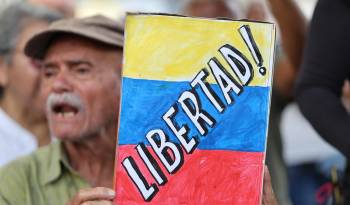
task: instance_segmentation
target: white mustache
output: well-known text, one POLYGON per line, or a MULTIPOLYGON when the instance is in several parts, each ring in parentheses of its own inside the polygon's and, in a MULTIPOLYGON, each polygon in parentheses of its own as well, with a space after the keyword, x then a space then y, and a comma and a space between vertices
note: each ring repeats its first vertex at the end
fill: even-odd
POLYGON ((46 107, 47 111, 51 111, 54 106, 58 104, 66 104, 75 108, 79 110, 82 110, 83 108, 83 104, 81 98, 77 95, 73 93, 70 93, 66 92, 61 94, 51 93, 48 97, 46 103, 46 107))

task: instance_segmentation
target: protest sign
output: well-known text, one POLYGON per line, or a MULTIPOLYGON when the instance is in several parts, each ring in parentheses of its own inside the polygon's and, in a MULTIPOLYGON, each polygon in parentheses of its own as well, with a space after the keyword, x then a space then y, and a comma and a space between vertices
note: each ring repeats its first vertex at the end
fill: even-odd
POLYGON ((157 205, 178 205, 182 204, 197 205, 211 204, 244 205, 259 205, 261 198, 262 182, 266 144, 273 64, 275 36, 275 25, 268 23, 217 19, 195 18, 156 14, 129 14, 126 19, 124 54, 121 100, 115 175, 116 203, 120 205, 148 204, 157 205))

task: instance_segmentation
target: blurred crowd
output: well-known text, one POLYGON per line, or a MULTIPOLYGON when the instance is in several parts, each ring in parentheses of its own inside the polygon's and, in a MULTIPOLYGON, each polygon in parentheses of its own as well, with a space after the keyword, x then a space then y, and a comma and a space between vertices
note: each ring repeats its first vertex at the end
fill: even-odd
POLYGON ((111 193, 114 156, 105 156, 106 150, 114 154, 115 134, 119 111, 114 108, 119 99, 123 22, 126 11, 168 12, 197 17, 243 19, 274 22, 278 27, 274 80, 270 114, 266 162, 271 176, 272 186, 278 202, 263 200, 264 205, 334 205, 349 204, 350 174, 346 160, 350 158, 350 121, 348 112, 350 108, 350 85, 348 81, 350 66, 347 56, 350 48, 350 0, 318 0, 312 18, 306 18, 295 0, 206 0, 158 1, 159 11, 141 1, 112 0, 104 1, 54 0, 7 0, 0 7, 0 204, 46 204, 46 198, 57 191, 64 193, 59 203, 77 205, 89 201, 98 200, 108 204, 115 194, 111 193), (77 115, 82 118, 71 122, 78 127, 61 126, 68 118, 77 115), (92 102, 107 93, 115 91, 115 95, 108 96, 99 103, 92 102), (107 71, 94 71, 96 65, 112 68, 107 71), (50 183, 50 188, 45 188, 41 185, 42 181, 50 183), (95 62, 95 56, 103 57, 104 62, 95 62), (56 159, 60 161, 57 168, 50 162, 56 159), (38 176, 45 167, 44 180, 38 176), (109 17, 91 15, 103 13, 109 17), (37 190, 32 196, 30 189, 37 190), (98 189, 85 189, 88 187, 98 187, 98 189), (118 63, 113 60, 117 55, 118 63), (27 188, 16 189, 23 185, 27 188), (92 29, 97 24, 97 31, 92 29))

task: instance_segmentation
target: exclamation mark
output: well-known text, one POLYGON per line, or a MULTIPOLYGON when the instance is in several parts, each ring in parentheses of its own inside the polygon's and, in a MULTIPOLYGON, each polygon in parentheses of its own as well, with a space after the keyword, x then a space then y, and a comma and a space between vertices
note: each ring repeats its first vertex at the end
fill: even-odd
POLYGON ((240 27, 239 31, 246 44, 250 51, 255 61, 259 68, 259 73, 264 76, 266 73, 266 69, 267 68, 263 67, 263 59, 258 47, 257 46, 256 42, 255 42, 253 37, 249 26, 247 25, 243 25, 245 26, 240 27))

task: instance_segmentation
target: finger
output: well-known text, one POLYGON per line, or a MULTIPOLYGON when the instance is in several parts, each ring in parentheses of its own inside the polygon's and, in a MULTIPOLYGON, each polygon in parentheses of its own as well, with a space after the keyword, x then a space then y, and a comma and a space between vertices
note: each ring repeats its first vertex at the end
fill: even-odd
POLYGON ((262 204, 265 205, 277 205, 277 202, 275 197, 274 194, 272 187, 270 174, 268 169, 267 166, 265 166, 264 177, 263 193, 263 197, 262 204))
POLYGON ((111 189, 103 187, 97 187, 95 188, 83 189, 78 192, 73 199, 69 205, 79 205, 86 201, 110 200, 114 199, 115 195, 115 192, 111 189))
POLYGON ((89 201, 85 202, 82 204, 80 205, 113 205, 113 202, 111 201, 104 200, 100 200, 98 201, 89 201))
POLYGON ((265 193, 271 193, 273 192, 272 187, 270 174, 269 170, 267 166, 265 166, 264 175, 264 187, 263 189, 265 193))

